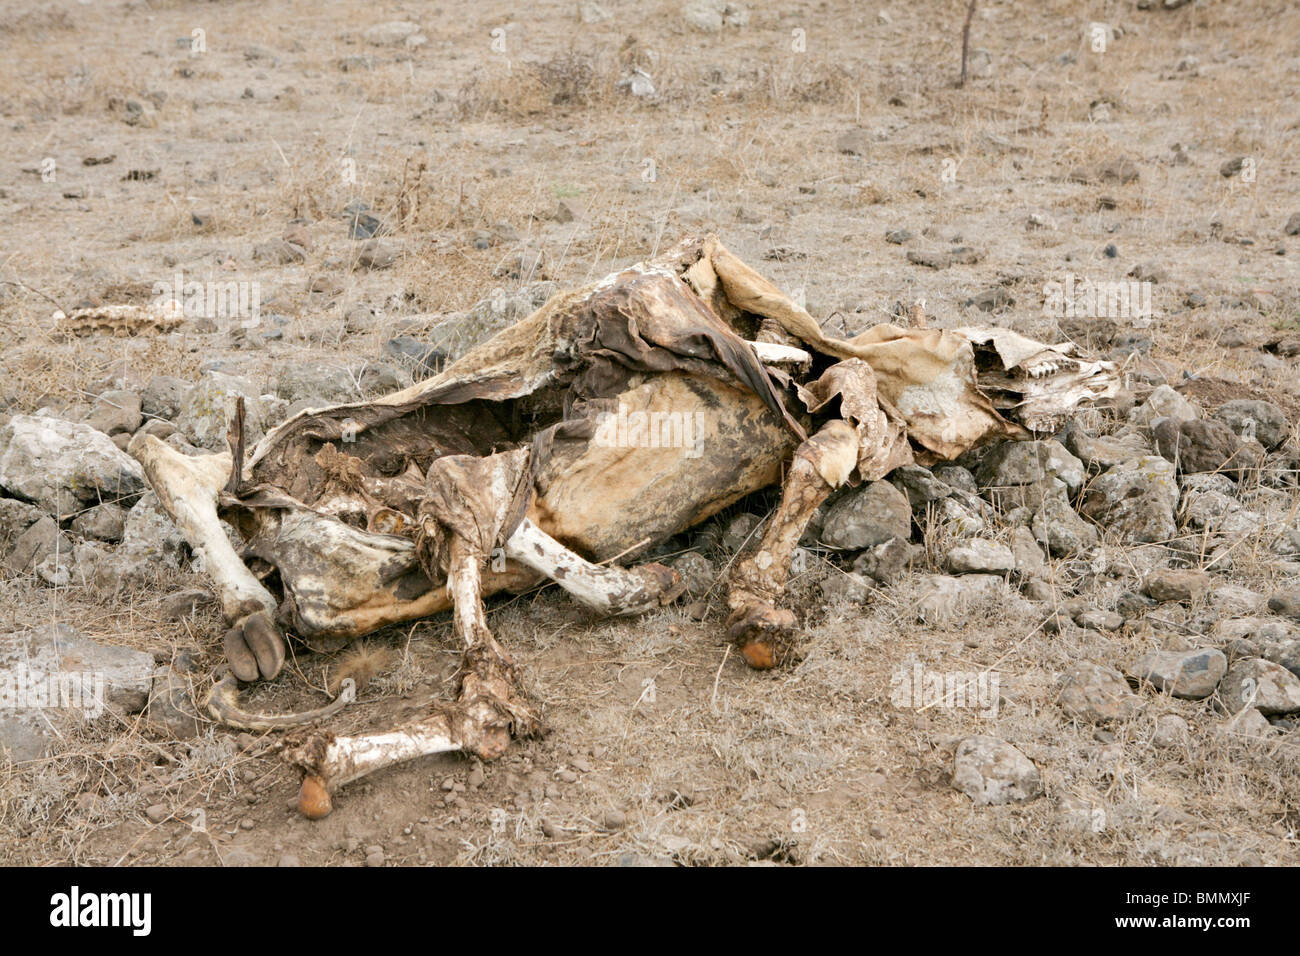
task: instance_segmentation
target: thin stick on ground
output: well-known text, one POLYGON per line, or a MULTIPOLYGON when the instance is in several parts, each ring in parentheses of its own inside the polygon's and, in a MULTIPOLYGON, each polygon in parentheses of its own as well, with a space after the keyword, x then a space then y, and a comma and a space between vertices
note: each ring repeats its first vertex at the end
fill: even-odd
POLYGON ((959 86, 964 87, 967 79, 967 67, 970 29, 977 0, 970 0, 967 11, 962 33, 961 73, 959 86))

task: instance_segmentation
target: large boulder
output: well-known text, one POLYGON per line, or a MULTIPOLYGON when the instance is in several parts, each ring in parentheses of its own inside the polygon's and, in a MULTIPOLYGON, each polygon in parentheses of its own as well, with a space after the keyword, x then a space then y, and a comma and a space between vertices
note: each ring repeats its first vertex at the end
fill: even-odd
POLYGON ((10 494, 34 502, 49 514, 66 517, 101 501, 134 498, 145 490, 145 478, 140 465, 118 448, 106 434, 87 425, 44 416, 15 415, 0 430, 0 487, 10 494))

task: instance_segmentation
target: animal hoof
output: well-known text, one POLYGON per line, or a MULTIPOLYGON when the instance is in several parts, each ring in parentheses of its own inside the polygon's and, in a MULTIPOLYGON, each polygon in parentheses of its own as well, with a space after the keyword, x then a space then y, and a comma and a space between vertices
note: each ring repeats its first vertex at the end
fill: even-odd
POLYGON ((740 609, 733 613, 728 622, 728 636, 737 646, 742 656, 750 666, 756 669, 771 669, 782 663, 791 651, 795 619, 792 611, 766 606, 756 608, 740 609))
POLYGON ((240 681, 249 682, 261 679, 270 680, 279 675, 284 663, 286 650, 283 638, 266 612, 258 612, 249 616, 240 627, 234 627, 227 631, 223 640, 223 649, 232 672, 240 681))
POLYGON ((329 793, 322 781, 312 773, 303 777, 298 800, 298 809, 303 816, 313 820, 320 819, 328 815, 332 810, 332 801, 329 793))

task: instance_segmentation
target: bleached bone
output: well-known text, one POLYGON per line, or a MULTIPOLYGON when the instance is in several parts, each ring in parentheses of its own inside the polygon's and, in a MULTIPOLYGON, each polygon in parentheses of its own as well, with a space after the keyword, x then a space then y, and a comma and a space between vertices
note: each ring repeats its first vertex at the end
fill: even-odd
POLYGON ((228 623, 235 623, 260 610, 274 616, 277 601, 242 561, 221 526, 216 509, 217 495, 230 478, 233 458, 229 452, 188 457, 151 435, 138 432, 128 446, 128 452, 140 462, 159 501, 196 555, 200 557, 215 586, 223 615, 228 623))
POLYGON ((635 568, 606 567, 590 563, 552 538, 529 520, 524 519, 506 542, 504 549, 506 557, 544 574, 585 605, 605 614, 618 616, 638 614, 673 600, 680 592, 672 571, 656 563, 635 568))
POLYGON ((526 703, 514 663, 489 633, 481 597, 481 567, 485 556, 458 535, 451 542, 447 587, 454 600, 454 629, 466 646, 457 701, 438 705, 431 714, 419 720, 385 732, 341 737, 319 732, 286 751, 285 757, 305 772, 299 795, 299 811, 311 818, 320 818, 332 810, 331 794, 340 786, 380 769, 413 758, 454 751, 473 752, 487 761, 503 754, 513 735, 531 733, 537 722, 526 703))
POLYGON ((755 341, 749 343, 754 349, 759 358, 763 363, 776 365, 785 364, 811 364, 812 356, 809 352, 796 347, 773 343, 755 341))

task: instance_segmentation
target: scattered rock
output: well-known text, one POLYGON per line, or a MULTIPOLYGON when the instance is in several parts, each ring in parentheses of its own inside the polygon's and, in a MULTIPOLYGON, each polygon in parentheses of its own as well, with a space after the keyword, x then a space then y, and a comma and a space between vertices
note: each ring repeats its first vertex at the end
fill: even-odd
POLYGON ((952 785, 972 799, 977 806, 996 805, 1032 800, 1042 795, 1043 787, 1039 772, 1033 762, 1020 751, 1006 741, 991 736, 979 735, 965 738, 957 746, 953 763, 952 785))
POLYGON ((1161 456, 1174 463, 1184 473, 1223 472, 1234 476, 1242 471, 1259 465, 1259 458, 1248 445, 1244 444, 1225 423, 1217 420, 1195 420, 1177 421, 1166 418, 1156 422, 1153 429, 1157 450, 1161 456))
POLYGON ((1094 608, 1081 611, 1074 616, 1075 623, 1084 628, 1096 631, 1116 631, 1123 627, 1124 617, 1118 613, 1094 608))
POLYGON ((1090 550, 1098 543, 1097 529, 1080 517, 1062 497, 1048 497, 1033 516, 1031 527, 1034 538, 1042 543, 1053 557, 1066 557, 1090 550))
POLYGON ((289 265, 304 262, 307 254, 303 248, 285 239, 279 238, 255 244, 252 250, 252 257, 254 261, 265 261, 275 265, 289 265))
POLYGON ((1146 595, 1159 602, 1177 601, 1182 602, 1199 602, 1208 596, 1211 580, 1210 575, 1204 571, 1192 569, 1165 569, 1151 573, 1143 579, 1142 589, 1146 595))
POLYGON ((1161 385, 1153 390, 1146 401, 1134 407, 1129 414, 1129 421, 1144 427, 1151 427, 1159 418, 1169 418, 1181 422, 1200 418, 1201 414, 1199 407, 1193 402, 1184 397, 1168 385, 1161 385))
POLYGON ((1132 691, 1125 679, 1115 670, 1085 661, 1072 667, 1061 677, 1057 702, 1068 718, 1097 723, 1128 719, 1142 708, 1142 702, 1132 691))
POLYGON ((134 433, 142 424, 142 396, 138 393, 126 390, 111 390, 101 393, 97 398, 95 404, 83 423, 110 436, 134 433))
POLYGON ((202 589, 188 589, 171 594, 163 599, 160 613, 163 620, 169 622, 179 621, 192 617, 199 608, 215 605, 215 598, 209 591, 202 589))
POLYGON ((61 516, 74 514, 85 504, 133 498, 144 490, 144 476, 139 464, 116 447, 107 435, 89 426, 48 417, 14 415, 0 430, 0 488, 36 503, 49 514, 61 516))
POLYGON ((4 566, 19 573, 35 570, 48 559, 58 554, 69 555, 72 551, 71 543, 59 532, 57 523, 50 516, 43 516, 14 540, 4 559, 4 566))
POLYGON ((863 604, 868 600, 873 590, 872 584, 864 575, 857 572, 841 572, 827 575, 821 583, 820 588, 823 599, 829 604, 863 604))
POLYGON ((164 375, 155 375, 150 378, 141 392, 141 409, 144 415, 168 420, 176 418, 182 408, 189 383, 177 377, 164 375))
POLYGON ((911 532, 911 508, 906 497, 888 481, 875 481, 852 491, 838 500, 828 511, 820 538, 828 546, 842 550, 856 551, 873 548, 894 538, 909 540, 911 532))
POLYGON ((1008 592, 1003 578, 996 575, 970 574, 959 577, 932 575, 923 577, 918 583, 918 592, 915 604, 917 617, 923 623, 944 623, 967 613, 978 604, 1005 599, 1008 592))
POLYGON ((973 539, 954 548, 947 555, 948 570, 955 574, 978 573, 1007 574, 1016 569, 1015 557, 1011 549, 999 543, 985 539, 973 539))
POLYGON ((1138 658, 1128 672, 1134 679, 1150 681, 1158 690, 1186 699, 1201 699, 1210 695, 1227 671, 1227 659, 1221 651, 1209 647, 1185 651, 1152 651, 1138 658))
POLYGON ((845 131, 838 136, 835 143, 837 152, 853 155, 864 156, 868 154, 871 144, 871 139, 869 131, 860 127, 855 127, 845 131))
POLYGON ((369 27, 363 34, 365 41, 376 46, 389 46, 403 44, 410 38, 419 34, 420 27, 413 22, 405 21, 389 21, 369 27))
POLYGON ((975 473, 975 478, 988 499, 1004 508, 1026 505, 1036 508, 1045 497, 1056 495, 1061 491, 1073 493, 1081 486, 1086 473, 1081 461, 1054 440, 1039 441, 1007 441, 997 446, 984 456, 975 473))
POLYGON ((1022 579, 1029 580, 1043 576, 1046 569, 1045 557, 1032 531, 1024 527, 1015 527, 1011 534, 1010 545, 1015 561, 1015 569, 1022 579))
POLYGON ((717 573, 715 565, 699 552, 690 551, 679 556, 671 562, 671 567, 681 574, 686 594, 692 598, 702 598, 713 586, 717 573))
POLYGON ((1177 533, 1175 513, 1179 500, 1179 492, 1174 465, 1161 457, 1146 456, 1110 468, 1091 483, 1085 493, 1080 508, 1081 513, 1109 531, 1117 534, 1122 542, 1127 544, 1171 541, 1177 533))
POLYGON ((1263 401, 1241 399, 1227 402, 1217 408, 1211 416, 1228 426, 1235 435, 1241 439, 1258 441, 1265 449, 1271 450, 1281 445, 1289 435, 1290 429, 1284 412, 1276 405, 1263 401))
POLYGON ((757 515, 750 513, 743 513, 734 518, 728 525, 722 536, 721 545, 723 551, 729 554, 739 553, 743 548, 752 550, 756 547, 762 536, 763 519, 757 515))
POLYGON ((176 422, 179 429, 200 447, 212 451, 227 451, 227 436, 229 425, 234 416, 237 400, 242 397, 245 402, 245 434, 246 446, 249 450, 263 436, 263 407, 257 388, 247 379, 209 370, 187 394, 176 422))
POLYGON ((906 572, 915 554, 919 549, 904 539, 895 538, 860 553, 853 563, 853 570, 887 587, 897 583, 906 572))
POLYGON ((337 404, 357 397, 356 384, 348 369, 326 363, 307 362, 303 363, 288 363, 281 366, 276 381, 276 394, 290 403, 314 398, 321 404, 337 404))
POLYGON ((83 537, 112 542, 120 541, 124 533, 125 513, 122 508, 110 501, 88 509, 77 515, 71 523, 70 527, 73 532, 83 537))
POLYGON ((1229 669, 1219 685, 1220 698, 1229 713, 1234 714, 1251 705, 1265 716, 1300 712, 1300 679, 1280 665, 1261 658, 1251 658, 1236 662, 1229 669))
POLYGON ((153 730, 175 739, 191 739, 199 734, 201 726, 193 700, 189 681, 183 673, 178 673, 170 667, 162 667, 155 670, 146 711, 146 719, 153 730))
POLYGON ((59 624, 37 629, 0 635, 0 667, 11 672, 20 666, 32 675, 80 675, 81 687, 86 693, 87 711, 95 711, 97 706, 108 706, 129 714, 141 711, 147 702, 155 664, 152 654, 121 647, 100 644, 86 638, 66 625, 59 624))

